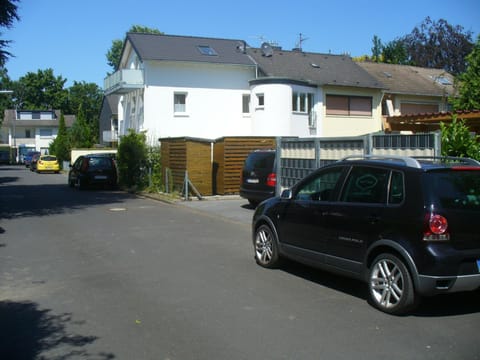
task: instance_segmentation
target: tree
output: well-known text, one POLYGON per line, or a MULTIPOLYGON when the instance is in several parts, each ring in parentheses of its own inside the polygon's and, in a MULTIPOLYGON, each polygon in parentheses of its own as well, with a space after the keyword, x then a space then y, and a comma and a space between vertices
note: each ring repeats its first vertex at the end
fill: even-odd
POLYGON ((383 62, 393 64, 399 64, 404 65, 408 64, 408 58, 406 49, 402 40, 397 39, 390 42, 383 46, 382 51, 382 58, 383 62))
POLYGON ((23 93, 22 98, 24 108, 40 110, 50 110, 55 109, 66 110, 68 94, 68 91, 64 87, 67 80, 59 76, 55 76, 52 69, 48 69, 44 70, 38 70, 37 73, 30 72, 23 76, 17 81, 17 88, 21 88, 23 93))
POLYGON ((86 124, 89 128, 89 131, 92 137, 91 142, 96 143, 98 139, 99 116, 103 97, 103 90, 94 83, 76 82, 68 89, 68 106, 66 111, 70 114, 77 114, 80 108, 82 110, 84 119, 86 124))
POLYGON ((401 39, 406 50, 409 62, 416 66, 443 69, 455 75, 465 71, 465 58, 471 51, 473 46, 472 41, 472 32, 469 31, 465 32, 462 26, 452 26, 446 20, 442 19, 434 21, 427 17, 419 27, 415 27, 412 32, 401 39))
MULTIPOLYGON (((17 5, 18 0, 0 0, 0 27, 11 28, 14 21, 20 19, 17 13, 18 8, 17 5)), ((13 55, 4 49, 9 45, 10 41, 8 40, 0 39, 0 67, 3 67, 8 58, 13 55)))
POLYGON ((442 155, 447 156, 468 157, 480 160, 480 149, 479 136, 475 135, 473 136, 463 120, 458 120, 456 116, 453 116, 451 124, 440 123, 441 131, 441 141, 442 155))
POLYGON ((457 77, 458 97, 452 99, 451 101, 455 110, 476 110, 480 109, 480 35, 479 35, 471 53, 466 58, 467 67, 465 72, 461 74, 457 77))
POLYGON ((377 63, 381 61, 381 57, 383 45, 380 39, 377 35, 374 35, 372 42, 373 42, 372 53, 372 60, 377 63))
POLYGON ((70 154, 71 148, 69 144, 68 133, 66 128, 65 119, 62 111, 59 121, 59 127, 58 131, 57 136, 50 145, 49 149, 50 153, 56 155, 60 164, 62 165, 64 161, 70 160, 70 154))
POLYGON ((86 122, 85 113, 82 106, 81 104, 77 112, 76 119, 71 128, 69 132, 69 143, 71 148, 90 148, 94 143, 90 128, 86 122))
MULTIPOLYGON (((123 47, 124 40, 116 39, 112 41, 112 45, 106 54, 107 60, 108 65, 112 67, 113 71, 116 71, 120 62, 121 54, 123 47)), ((133 25, 128 32, 133 33, 139 33, 160 34, 164 34, 161 32, 157 29, 155 29, 138 25, 133 25)))
POLYGON ((146 143, 146 137, 144 133, 135 133, 134 129, 129 129, 128 134, 122 137, 118 148, 117 159, 120 183, 128 188, 143 188, 145 184, 144 170, 147 164, 148 153, 146 143))

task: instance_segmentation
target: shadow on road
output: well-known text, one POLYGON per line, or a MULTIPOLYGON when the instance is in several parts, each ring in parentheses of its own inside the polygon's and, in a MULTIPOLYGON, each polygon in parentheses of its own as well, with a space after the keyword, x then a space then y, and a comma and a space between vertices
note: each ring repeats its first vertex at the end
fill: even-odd
POLYGON ((95 342, 98 338, 94 336, 87 336, 79 335, 68 332, 67 327, 68 323, 72 323, 72 314, 53 315, 50 310, 39 309, 37 303, 27 302, 0 301, 0 317, 1 321, 0 332, 0 348, 3 359, 20 359, 31 360, 39 358, 46 358, 54 360, 65 360, 71 358, 85 358, 102 360, 115 359, 114 355, 110 353, 91 354, 86 347, 95 342))
MULTIPOLYGON (((71 189, 67 185, 60 184, 16 185, 9 184, 8 186, 0 187, 0 219, 6 219, 22 217, 39 216, 44 216, 54 214, 66 213, 97 205, 108 204, 116 204, 121 203, 128 199, 135 197, 135 195, 119 191, 105 191, 96 189, 81 191, 77 189, 71 189)), ((0 178, 0 182, 5 178, 0 178)))
MULTIPOLYGON (((478 313, 480 312, 480 289, 476 291, 460 293, 445 294, 431 297, 427 297, 422 299, 419 306, 410 316, 423 317, 442 317, 478 313)), ((286 261, 281 269, 293 275, 329 288, 367 301, 368 295, 367 285, 363 282, 337 275, 290 261, 286 261)))

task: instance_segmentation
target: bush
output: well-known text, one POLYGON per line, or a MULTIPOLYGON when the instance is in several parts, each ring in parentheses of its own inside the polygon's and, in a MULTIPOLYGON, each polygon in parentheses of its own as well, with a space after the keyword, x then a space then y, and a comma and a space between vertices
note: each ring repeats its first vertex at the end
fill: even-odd
POLYGON ((122 137, 118 148, 117 159, 119 174, 119 179, 120 185, 124 186, 130 189, 143 189, 146 185, 146 171, 148 154, 147 150, 145 133, 136 133, 130 129, 128 134, 122 137))
POLYGON ((480 152, 479 137, 476 135, 472 135, 468 127, 463 120, 457 120, 456 115, 450 124, 440 123, 441 131, 441 137, 442 155, 446 156, 469 157, 480 161, 480 152))

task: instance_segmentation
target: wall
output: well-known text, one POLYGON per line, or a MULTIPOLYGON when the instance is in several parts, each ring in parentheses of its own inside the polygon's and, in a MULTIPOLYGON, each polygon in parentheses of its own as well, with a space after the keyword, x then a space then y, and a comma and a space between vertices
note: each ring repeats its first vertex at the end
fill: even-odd
POLYGON ((249 135, 251 131, 251 118, 242 114, 242 95, 249 89, 248 80, 254 76, 254 68, 206 64, 176 63, 146 63, 145 68, 146 85, 144 99, 144 117, 143 128, 148 130, 147 138, 173 137, 184 136, 189 137, 212 138, 228 135, 249 135), (174 114, 174 93, 183 92, 187 94, 186 105, 186 112, 181 114, 174 114))

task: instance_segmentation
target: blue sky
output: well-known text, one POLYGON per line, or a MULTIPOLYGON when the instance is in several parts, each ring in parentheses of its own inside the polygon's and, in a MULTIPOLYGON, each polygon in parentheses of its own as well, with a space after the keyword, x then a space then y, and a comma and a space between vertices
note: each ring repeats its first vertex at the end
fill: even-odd
POLYGON ((272 1, 246 0, 235 2, 225 1, 205 1, 111 0, 20 0, 18 13, 21 18, 12 29, 3 29, 2 39, 13 40, 8 50, 16 56, 6 63, 10 78, 16 80, 27 73, 52 68, 55 75, 66 78, 68 87, 75 81, 94 82, 103 88, 103 79, 110 70, 105 56, 114 39, 122 39, 132 25, 140 25, 158 29, 166 34, 209 37, 246 40, 250 46, 259 47, 263 41, 274 41, 287 50, 295 47, 300 33, 307 39, 303 44, 304 51, 335 54, 346 53, 356 56, 371 54, 372 39, 375 34, 385 43, 408 34, 428 16, 434 20, 445 19, 450 24, 463 26, 465 31, 473 31, 475 41, 480 31, 480 0, 404 0, 389 2, 374 0, 365 1, 359 0, 328 1, 316 0, 288 1, 272 1))

